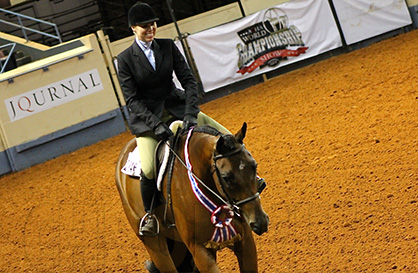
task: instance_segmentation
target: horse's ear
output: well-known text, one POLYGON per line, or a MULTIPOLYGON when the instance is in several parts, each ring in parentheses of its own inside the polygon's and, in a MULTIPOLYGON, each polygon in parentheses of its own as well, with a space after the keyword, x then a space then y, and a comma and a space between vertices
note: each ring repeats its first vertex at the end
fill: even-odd
POLYGON ((226 154, 236 149, 235 144, 236 146, 236 141, 234 136, 229 134, 227 135, 223 135, 217 140, 216 147, 216 151, 220 154, 226 154))
POLYGON ((247 124, 248 123, 244 122, 242 127, 240 131, 238 131, 235 135, 235 137, 239 143, 243 144, 243 140, 245 137, 247 129, 247 124))
POLYGON ((225 142, 223 136, 222 136, 217 140, 216 145, 216 151, 221 154, 222 154, 223 148, 225 142))

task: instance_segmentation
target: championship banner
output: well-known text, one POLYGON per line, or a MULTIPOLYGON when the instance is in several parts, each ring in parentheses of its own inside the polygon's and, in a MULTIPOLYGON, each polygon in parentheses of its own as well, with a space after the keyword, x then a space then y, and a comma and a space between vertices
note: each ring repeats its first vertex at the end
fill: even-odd
POLYGON ((341 38, 327 0, 294 0, 283 4, 269 8, 235 21, 204 31, 188 36, 188 42, 200 74, 204 88, 206 92, 273 70, 286 65, 306 59, 342 46, 341 38))
POLYGON ((344 37, 348 45, 394 30, 403 27, 412 23, 410 14, 407 6, 404 0, 382 0, 378 1, 370 0, 335 0, 333 1, 338 18, 340 22, 344 37))

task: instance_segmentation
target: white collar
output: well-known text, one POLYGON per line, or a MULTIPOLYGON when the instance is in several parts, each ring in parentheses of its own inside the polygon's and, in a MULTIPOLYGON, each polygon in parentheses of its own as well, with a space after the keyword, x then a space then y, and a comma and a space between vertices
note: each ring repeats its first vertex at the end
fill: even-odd
POLYGON ((145 50, 149 50, 151 48, 152 42, 153 41, 146 43, 148 42, 146 42, 139 40, 136 36, 135 38, 136 42, 140 48, 144 51, 145 50))

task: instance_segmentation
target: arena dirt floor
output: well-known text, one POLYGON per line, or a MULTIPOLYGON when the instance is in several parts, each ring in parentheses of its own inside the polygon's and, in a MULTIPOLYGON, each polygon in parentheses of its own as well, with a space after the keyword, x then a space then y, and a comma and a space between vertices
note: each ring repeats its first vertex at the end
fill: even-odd
MULTIPOLYGON (((246 141, 246 146, 259 163, 259 172, 269 184, 262 196, 263 205, 271 220, 269 232, 256 238, 260 272, 418 272, 418 29, 358 50, 344 54, 275 78, 264 83, 202 105, 202 110, 234 131, 238 130, 244 121, 249 125, 246 141)), ((0 222, 0 272, 145 272, 142 265, 148 256, 129 225, 123 211, 114 180, 114 166, 120 150, 132 136, 127 132, 107 140, 17 173, 6 175, 0 178, 1 217, 0 222)), ((236 261, 229 250, 219 252, 219 262, 222 272, 238 272, 236 261)))

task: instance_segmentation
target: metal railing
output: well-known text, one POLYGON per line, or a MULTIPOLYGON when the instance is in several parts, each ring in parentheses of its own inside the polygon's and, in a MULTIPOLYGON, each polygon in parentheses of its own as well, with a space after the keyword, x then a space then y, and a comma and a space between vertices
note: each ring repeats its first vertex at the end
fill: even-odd
POLYGON ((0 74, 2 74, 4 71, 8 63, 12 56, 12 52, 13 52, 16 45, 16 43, 11 43, 3 45, 0 46, 0 50, 1 52, 3 48, 6 48, 11 47, 10 52, 7 56, 1 56, 3 54, 0 54, 0 74))
MULTIPOLYGON (((32 17, 24 15, 14 12, 0 8, 0 11, 17 17, 19 24, 14 23, 10 22, 0 19, 0 23, 4 23, 8 25, 16 27, 21 29, 26 40, 26 42, 30 42, 28 37, 27 32, 28 31, 34 32, 51 38, 57 39, 60 43, 62 43, 62 39, 57 26, 56 24, 52 23, 32 17), (28 27, 23 26, 22 18, 37 22, 39 23, 48 25, 54 28, 56 35, 52 34, 35 29, 28 27)), ((13 53, 14 47, 16 46, 12 46, 12 48, 4 63, 0 63, 0 75, 4 70, 13 53)), ((5 46, 9 46, 12 44, 6 44, 8 45, 1 46, 0 49, 5 46)))

